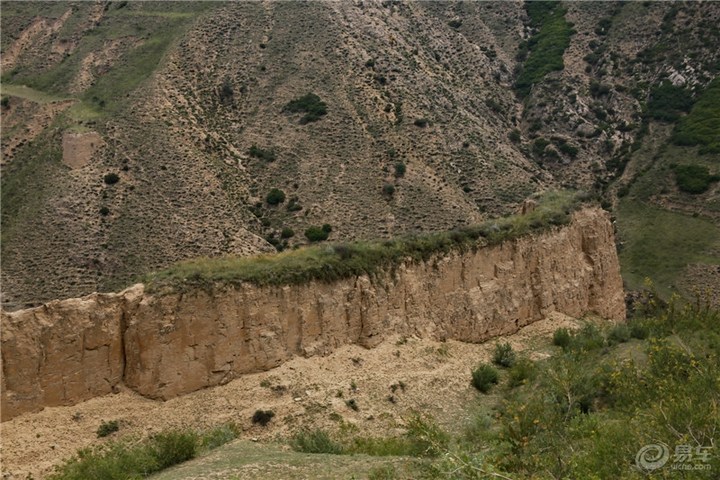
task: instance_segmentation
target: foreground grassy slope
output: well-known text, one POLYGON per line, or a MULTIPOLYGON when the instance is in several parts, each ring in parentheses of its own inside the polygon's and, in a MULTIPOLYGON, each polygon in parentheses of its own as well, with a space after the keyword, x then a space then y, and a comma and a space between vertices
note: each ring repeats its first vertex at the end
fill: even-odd
POLYGON ((231 479, 263 480, 269 478, 296 480, 312 478, 326 480, 358 478, 380 479, 391 478, 416 479, 423 461, 405 457, 375 457, 363 454, 357 455, 309 454, 293 451, 281 444, 267 444, 240 440, 220 448, 207 456, 150 477, 155 480, 178 480, 207 478, 211 475, 231 479))

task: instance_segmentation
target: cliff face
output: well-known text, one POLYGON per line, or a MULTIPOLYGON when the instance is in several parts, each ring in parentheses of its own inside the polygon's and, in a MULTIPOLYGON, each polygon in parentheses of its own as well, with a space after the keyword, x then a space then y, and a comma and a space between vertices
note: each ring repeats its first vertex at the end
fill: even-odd
POLYGON ((325 355, 342 344, 357 343, 371 348, 392 333, 475 342, 513 332, 555 310, 575 317, 591 312, 620 321, 625 315, 623 293, 612 228, 607 213, 598 209, 586 209, 576 213, 570 225, 538 236, 517 239, 495 246, 415 264, 408 264, 371 279, 365 276, 335 282, 279 287, 217 287, 211 292, 197 290, 190 293, 156 297, 144 293, 140 284, 119 294, 96 294, 80 299, 56 301, 34 309, 2 314, 2 420, 47 406, 72 404, 110 391, 121 382, 143 395, 164 399, 228 381, 240 374, 275 368, 293 355, 325 355))

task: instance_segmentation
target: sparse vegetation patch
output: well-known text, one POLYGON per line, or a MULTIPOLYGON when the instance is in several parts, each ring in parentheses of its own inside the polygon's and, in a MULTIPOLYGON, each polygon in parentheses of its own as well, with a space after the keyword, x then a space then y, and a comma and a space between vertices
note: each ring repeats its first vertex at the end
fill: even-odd
MULTIPOLYGON (((488 221, 482 224, 446 232, 406 236, 388 240, 364 241, 344 244, 339 254, 336 248, 308 247, 272 255, 264 255, 253 257, 237 257, 203 258, 181 262, 169 268, 146 277, 147 289, 153 292, 170 292, 188 287, 209 286, 216 282, 230 284, 248 282, 260 285, 298 284, 313 280, 331 281, 356 275, 373 274, 384 268, 392 267, 406 261, 421 261, 453 251, 497 244, 529 233, 540 232, 555 226, 567 224, 573 211, 589 199, 586 195, 565 191, 546 192, 538 201, 538 206, 533 212, 488 221)), ((332 229, 329 225, 307 228, 304 235, 311 241, 321 241, 327 239, 332 229)))
POLYGON ((532 27, 537 31, 529 40, 521 45, 518 56, 520 61, 524 60, 521 71, 514 86, 521 96, 529 94, 532 85, 539 82, 550 72, 564 70, 563 55, 570 42, 570 37, 574 32, 570 23, 565 20, 566 9, 558 1, 529 1, 525 3, 532 27))
POLYGON ((693 194, 700 194, 706 192, 714 182, 720 181, 720 175, 711 175, 707 167, 700 165, 674 165, 672 168, 675 174, 675 178, 679 189, 685 192, 693 194))
POLYGON ((716 78, 699 97, 689 114, 681 119, 674 132, 673 139, 675 144, 683 146, 691 146, 700 145, 700 154, 720 154, 720 78, 716 78))
POLYGON ((292 113, 306 113, 301 118, 299 123, 304 124, 320 120, 321 117, 327 114, 327 105, 322 101, 318 95, 309 92, 308 94, 293 100, 286 104, 283 110, 292 113))

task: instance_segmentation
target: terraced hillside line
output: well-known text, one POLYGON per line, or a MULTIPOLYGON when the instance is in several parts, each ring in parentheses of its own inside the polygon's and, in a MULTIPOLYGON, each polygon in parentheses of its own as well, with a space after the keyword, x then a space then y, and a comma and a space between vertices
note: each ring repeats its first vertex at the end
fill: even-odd
POLYGON ((494 336, 511 333, 556 311, 576 318, 590 312, 618 321, 624 319, 625 307, 612 226, 607 212, 593 207, 576 212, 570 225, 535 235, 526 235, 491 247, 434 257, 424 262, 410 262, 372 276, 362 275, 331 282, 311 281, 305 284, 279 286, 223 285, 160 296, 148 295, 140 284, 118 294, 96 294, 80 299, 56 301, 34 309, 2 314, 2 414, 4 420, 49 406, 69 405, 112 392, 120 383, 149 398, 167 399, 211 386, 222 385, 243 374, 269 370, 298 355, 306 357, 327 355, 342 345, 357 344, 370 349, 392 334, 480 343, 494 336))

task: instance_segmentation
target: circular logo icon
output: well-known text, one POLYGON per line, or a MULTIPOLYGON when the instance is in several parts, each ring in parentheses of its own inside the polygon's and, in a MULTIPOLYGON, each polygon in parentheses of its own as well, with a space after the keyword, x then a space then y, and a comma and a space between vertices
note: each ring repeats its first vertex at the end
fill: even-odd
POLYGON ((669 459, 670 454, 667 446, 663 444, 650 444, 644 446, 637 452, 635 461, 638 468, 648 471, 655 470, 664 466, 669 459))

